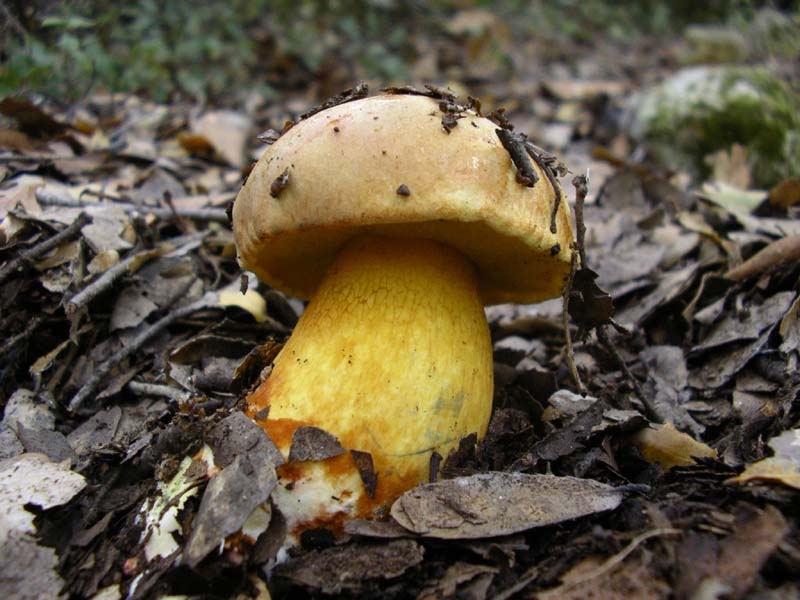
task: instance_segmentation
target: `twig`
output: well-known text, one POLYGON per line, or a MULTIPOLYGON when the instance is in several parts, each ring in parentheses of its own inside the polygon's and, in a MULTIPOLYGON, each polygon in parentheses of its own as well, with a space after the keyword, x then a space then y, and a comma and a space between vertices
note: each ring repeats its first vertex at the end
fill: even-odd
POLYGON ((518 181, 528 187, 534 187, 539 180, 539 176, 528 158, 529 153, 526 150, 524 140, 522 136, 504 128, 499 128, 494 131, 504 147, 509 154, 518 174, 518 181))
MULTIPOLYGON (((635 392, 640 399, 645 408, 645 411, 648 417, 655 422, 662 422, 662 419, 658 417, 657 412, 644 391, 641 385, 631 371, 624 359, 609 338, 604 325, 599 325, 594 328, 598 339, 605 349, 610 353, 634 388, 635 392)), ((621 408, 625 409, 630 408, 626 403, 621 408)))
POLYGON ((10 275, 19 269, 22 265, 55 248, 79 233, 82 227, 90 221, 90 217, 84 213, 81 213, 72 224, 56 234, 30 248, 8 262, 0 271, 0 283, 4 282, 10 275))
POLYGON ((174 322, 200 310, 222 308, 211 305, 208 295, 192 303, 174 310, 140 332, 122 348, 98 366, 86 382, 70 400, 67 407, 69 412, 76 412, 83 404, 97 389, 116 366, 136 352, 146 343, 174 322))
POLYGON ((175 238, 156 248, 135 253, 110 268, 94 281, 85 287, 66 302, 65 309, 68 316, 72 316, 87 305, 100 294, 112 286, 115 281, 125 274, 134 272, 146 262, 175 250, 177 246, 186 243, 190 243, 207 236, 209 232, 202 232, 197 234, 175 238))
POLYGON ((542 149, 537 146, 528 140, 524 139, 525 150, 530 157, 540 168, 544 173, 555 193, 555 198, 551 216, 550 230, 552 234, 557 234, 557 228, 556 219, 563 192, 556 179, 553 163, 557 164, 556 169, 560 171, 564 176, 568 172, 564 166, 557 160, 555 156, 543 153, 542 149))
POLYGON ((26 162, 24 163, 33 162, 64 161, 79 160, 85 158, 83 156, 67 155, 57 155, 35 154, 29 154, 25 155, 5 156, 0 156, 0 163, 26 162))
POLYGON ((585 244, 585 236, 586 230, 583 213, 585 201, 588 192, 589 184, 588 172, 586 175, 579 175, 573 178, 572 183, 576 190, 575 207, 576 231, 576 238, 578 250, 580 257, 580 266, 586 269, 585 244))
POLYGON ((153 396, 167 398, 177 400, 186 400, 191 396, 190 392, 172 387, 167 385, 148 383, 134 380, 129 382, 127 386, 132 392, 149 396, 153 396))
POLYGON ((27 32, 18 19, 13 15, 4 2, 0 1, 0 13, 2 13, 6 23, 23 39, 27 36, 27 32))
MULTIPOLYGON (((214 208, 176 208, 174 212, 168 208, 158 207, 141 206, 128 203, 117 202, 113 205, 120 207, 127 213, 144 213, 151 214, 157 218, 167 220, 177 215, 181 217, 201 221, 208 221, 229 224, 228 218, 224 209, 214 208)), ((57 206, 77 208, 83 208, 101 205, 94 203, 85 203, 67 196, 44 190, 40 188, 35 193, 38 201, 42 204, 48 206, 57 206)))
POLYGON ((0 347, 0 356, 4 356, 19 342, 31 336, 34 331, 38 328, 45 319, 45 315, 39 314, 28 323, 24 330, 12 337, 7 339, 0 347))
POLYGON ((570 325, 569 305, 570 293, 576 268, 578 253, 573 249, 571 253, 571 260, 570 269, 567 282, 562 295, 562 323, 564 331, 565 341, 565 359, 576 386, 579 392, 582 396, 586 396, 586 389, 583 384, 576 366, 574 359, 574 353, 571 336, 570 325))
POLYGON ((507 600, 525 588, 540 576, 540 570, 538 566, 534 566, 523 573, 511 587, 507 588, 501 592, 492 596, 492 600, 507 600))
POLYGON ((800 261, 800 235, 790 235, 774 241, 756 253, 740 265, 727 271, 724 275, 725 278, 736 281, 742 281, 754 276, 759 275, 769 269, 800 261))
POLYGON ((607 560, 600 566, 573 579, 569 579, 556 588, 560 592, 564 592, 577 586, 608 573, 620 564, 641 544, 645 541, 655 537, 680 535, 683 531, 673 528, 659 528, 641 534, 637 536, 621 551, 607 560))

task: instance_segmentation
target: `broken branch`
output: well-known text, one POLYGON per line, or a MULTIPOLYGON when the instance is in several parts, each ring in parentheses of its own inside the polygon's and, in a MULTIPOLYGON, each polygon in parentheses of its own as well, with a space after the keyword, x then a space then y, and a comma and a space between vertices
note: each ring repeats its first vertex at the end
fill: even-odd
MULTIPOLYGON (((120 206, 126 214, 137 213, 146 213, 165 220, 173 218, 177 216, 189 219, 228 224, 228 218, 224 209, 218 208, 183 208, 177 207, 174 211, 170 208, 143 206, 130 203, 115 202, 113 206, 120 206)), ((84 208, 101 205, 94 203, 85 203, 69 196, 58 194, 47 190, 39 189, 35 192, 37 201, 46 206, 57 206, 75 208, 84 208)))
POLYGON ((0 284, 13 273, 18 270, 21 266, 55 248, 78 234, 83 226, 90 222, 90 217, 82 212, 69 226, 54 235, 23 252, 15 258, 9 261, 0 271, 0 284))
POLYGON ((174 310, 140 332, 122 348, 97 367, 86 382, 70 400, 67 407, 68 411, 73 413, 80 409, 84 403, 97 389, 116 366, 139 350, 146 343, 177 320, 184 318, 200 310, 223 309, 217 305, 207 293, 205 296, 194 302, 174 310))

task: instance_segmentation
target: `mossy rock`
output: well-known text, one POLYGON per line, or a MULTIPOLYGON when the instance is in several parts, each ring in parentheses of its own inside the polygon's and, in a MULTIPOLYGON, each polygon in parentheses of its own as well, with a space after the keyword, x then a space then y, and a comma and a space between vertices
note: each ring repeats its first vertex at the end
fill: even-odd
POLYGON ((705 66, 688 68, 680 71, 659 85, 643 93, 635 104, 630 135, 647 147, 656 158, 666 166, 686 170, 698 180, 706 178, 710 172, 705 157, 715 152, 729 149, 737 143, 746 149, 754 183, 762 187, 768 187, 789 176, 797 175, 800 170, 800 100, 785 83, 762 68, 748 67, 705 66))

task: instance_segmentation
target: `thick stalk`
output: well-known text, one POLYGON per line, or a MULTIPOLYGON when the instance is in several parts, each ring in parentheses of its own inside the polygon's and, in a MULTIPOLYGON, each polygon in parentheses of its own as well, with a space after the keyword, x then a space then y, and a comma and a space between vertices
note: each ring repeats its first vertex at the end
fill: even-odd
POLYGON ((401 492, 428 479, 431 454, 435 451, 444 457, 469 433, 485 434, 490 414, 493 389, 493 370, 490 338, 471 263, 453 249, 433 241, 401 238, 363 237, 352 241, 341 251, 274 364, 270 377, 248 398, 252 415, 269 406, 269 417, 263 424, 273 440, 287 456, 295 428, 311 424, 335 435, 346 449, 370 453, 378 477, 374 497, 368 498, 349 453, 314 465, 309 461, 282 466, 279 473, 288 489, 279 490, 279 504, 291 503, 300 511, 294 518, 299 521, 319 520, 321 512, 368 516, 387 508, 401 492), (332 494, 340 504, 330 505, 332 494))

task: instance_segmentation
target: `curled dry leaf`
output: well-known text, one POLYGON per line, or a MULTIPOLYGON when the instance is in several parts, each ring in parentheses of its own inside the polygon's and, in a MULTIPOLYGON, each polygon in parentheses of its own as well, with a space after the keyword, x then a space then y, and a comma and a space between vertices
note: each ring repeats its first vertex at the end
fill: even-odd
POLYGON ((419 486, 407 492, 392 505, 391 514, 398 523, 409 530, 424 536, 442 539, 465 539, 500 536, 560 522, 616 508, 624 497, 624 493, 613 487, 594 480, 539 474, 488 472, 419 486))

